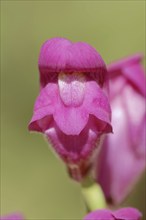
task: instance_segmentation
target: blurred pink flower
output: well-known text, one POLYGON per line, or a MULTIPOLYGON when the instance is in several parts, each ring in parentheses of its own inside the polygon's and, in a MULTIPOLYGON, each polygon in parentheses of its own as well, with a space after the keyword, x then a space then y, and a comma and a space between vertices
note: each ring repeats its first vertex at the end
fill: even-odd
POLYGON ((110 77, 110 84, 112 116, 112 120, 113 130, 114 134, 108 135, 102 147, 97 160, 97 182, 99 182, 103 190, 108 201, 115 203, 119 203, 126 197, 133 187, 137 182, 144 170, 146 165, 145 154, 145 133, 146 114, 145 101, 145 80, 144 71, 140 63, 142 59, 142 55, 136 55, 124 60, 109 65, 108 70, 110 77))
POLYGON ((24 216, 23 218, 22 214, 18 213, 13 213, 8 215, 2 216, 1 215, 0 220, 24 220, 24 216))
POLYGON ((118 210, 114 211, 105 209, 101 210, 97 210, 92 212, 85 216, 84 220, 141 220, 142 215, 137 209, 133 208, 129 208, 131 207, 127 208, 122 208, 118 210))
POLYGON ((83 42, 73 43, 66 39, 60 38, 55 38, 45 42, 41 49, 39 59, 40 83, 41 87, 40 92, 35 104, 33 116, 29 125, 29 130, 41 132, 45 134, 55 150, 67 165, 70 174, 74 179, 79 180, 86 174, 91 164, 91 158, 95 153, 95 149, 99 144, 103 134, 113 131, 110 124, 111 112, 108 97, 108 80, 107 71, 103 60, 96 50, 89 45, 83 42))

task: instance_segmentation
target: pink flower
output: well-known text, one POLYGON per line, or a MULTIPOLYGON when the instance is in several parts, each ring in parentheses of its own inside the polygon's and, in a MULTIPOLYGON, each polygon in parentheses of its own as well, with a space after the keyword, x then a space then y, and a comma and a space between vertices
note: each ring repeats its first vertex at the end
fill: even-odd
POLYGON ((94 211, 85 216, 84 220, 141 220, 142 215, 137 209, 133 208, 129 208, 131 207, 127 208, 122 208, 118 210, 114 211, 108 210, 107 209, 99 210, 94 211))
POLYGON ((97 181, 100 183, 103 190, 108 201, 115 203, 120 203, 128 194, 132 189, 139 179, 145 168, 146 163, 145 162, 145 125, 146 121, 145 100, 145 80, 144 71, 140 63, 142 59, 142 55, 136 55, 129 58, 109 65, 108 69, 111 80, 110 90, 111 94, 112 120, 113 130, 114 134, 108 136, 105 140, 104 144, 101 149, 98 159, 97 174, 97 181))
POLYGON ((111 112, 108 97, 108 80, 107 71, 104 62, 99 54, 89 45, 83 42, 73 43, 68 40, 61 38, 55 38, 45 42, 41 49, 39 59, 40 83, 41 86, 40 93, 35 103, 34 112, 33 116, 29 125, 29 130, 41 132, 46 136, 51 143, 54 149, 67 165, 70 174, 74 179, 79 180, 86 174, 91 164, 91 159, 95 152, 96 144, 98 147, 103 134, 113 131, 110 124, 111 112))
POLYGON ((0 220, 24 220, 24 216, 23 218, 22 214, 18 213, 12 213, 14 214, 7 215, 0 217, 0 220))

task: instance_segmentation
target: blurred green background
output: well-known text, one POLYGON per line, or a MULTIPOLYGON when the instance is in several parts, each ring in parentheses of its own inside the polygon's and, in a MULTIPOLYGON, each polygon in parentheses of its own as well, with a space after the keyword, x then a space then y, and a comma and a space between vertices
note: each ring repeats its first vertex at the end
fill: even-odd
MULTIPOLYGON (((79 184, 72 182, 68 177, 63 163, 56 158, 44 140, 43 136, 38 134, 30 134, 27 129, 27 125, 32 115, 33 105, 39 90, 39 81, 37 64, 38 56, 41 44, 46 40, 53 37, 59 36, 68 38, 73 41, 84 41, 92 45, 100 52, 106 63, 119 58, 138 52, 144 52, 145 36, 145 20, 144 1, 41 1, 12 1, 3 0, 1 4, 1 49, 2 55, 1 59, 2 69, 1 73, 2 85, 2 134, 1 157, 1 214, 17 211, 23 212, 27 219, 48 219, 52 220, 59 219, 82 219, 85 214, 85 207, 81 196, 79 184)), ((145 210, 145 195, 144 178, 143 178, 128 199, 123 205, 134 205, 144 212, 145 210)))

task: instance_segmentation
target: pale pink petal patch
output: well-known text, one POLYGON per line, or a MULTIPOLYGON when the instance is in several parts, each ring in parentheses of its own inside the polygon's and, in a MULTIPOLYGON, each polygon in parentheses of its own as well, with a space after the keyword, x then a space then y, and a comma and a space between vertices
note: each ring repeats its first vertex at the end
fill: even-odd
POLYGON ((74 107, 82 105, 84 99, 85 93, 86 78, 83 73, 73 72, 75 73, 70 74, 64 73, 60 73, 58 79, 59 92, 60 94, 61 99, 66 106, 70 106, 74 107))

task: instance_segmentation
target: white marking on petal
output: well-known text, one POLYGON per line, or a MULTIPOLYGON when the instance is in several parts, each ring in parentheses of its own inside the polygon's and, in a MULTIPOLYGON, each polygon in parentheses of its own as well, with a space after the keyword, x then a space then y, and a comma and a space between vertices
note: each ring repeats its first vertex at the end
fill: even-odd
POLYGON ((64 104, 68 106, 79 106, 83 103, 85 92, 85 85, 86 79, 84 75, 81 73, 75 72, 71 74, 69 73, 60 73, 58 78, 58 82, 60 94, 60 96, 64 104))

